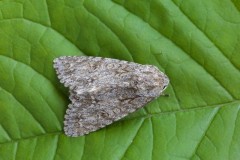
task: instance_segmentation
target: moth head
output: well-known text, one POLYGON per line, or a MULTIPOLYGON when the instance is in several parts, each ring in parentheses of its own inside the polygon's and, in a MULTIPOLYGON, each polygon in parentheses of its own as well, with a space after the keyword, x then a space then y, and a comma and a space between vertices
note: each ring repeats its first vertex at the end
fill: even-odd
POLYGON ((169 79, 168 78, 165 74, 161 72, 155 67, 153 66, 149 66, 151 67, 146 69, 148 70, 142 72, 142 73, 138 75, 138 78, 136 82, 134 83, 137 83, 137 88, 139 92, 139 94, 143 96, 156 97, 160 96, 162 92, 166 89, 169 83, 169 79))

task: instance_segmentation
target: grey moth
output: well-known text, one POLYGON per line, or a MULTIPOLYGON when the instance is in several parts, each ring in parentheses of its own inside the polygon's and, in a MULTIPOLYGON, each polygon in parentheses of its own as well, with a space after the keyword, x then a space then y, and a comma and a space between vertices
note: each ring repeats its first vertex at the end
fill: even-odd
POLYGON ((64 86, 69 88, 71 104, 70 103, 65 115, 64 127, 64 131, 66 135, 74 137, 84 135, 104 127, 120 119, 142 107, 160 95, 165 90, 169 83, 169 78, 156 67, 151 65, 144 65, 126 61, 108 58, 79 56, 62 56, 54 60, 54 67, 60 81, 64 86))

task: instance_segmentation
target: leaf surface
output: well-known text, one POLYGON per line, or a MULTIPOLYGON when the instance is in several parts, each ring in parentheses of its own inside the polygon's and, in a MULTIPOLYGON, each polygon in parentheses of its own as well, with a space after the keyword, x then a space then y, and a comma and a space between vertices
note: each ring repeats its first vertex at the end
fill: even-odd
POLYGON ((6 160, 39 159, 59 160, 64 159, 78 160, 99 159, 131 159, 142 160, 161 159, 182 160, 186 159, 199 160, 225 159, 234 160, 239 159, 240 155, 240 52, 240 0, 185 1, 177 0, 170 1, 150 0, 133 1, 115 0, 84 0, 53 0, 1 0, 0 5, 0 159, 6 160), (63 133, 63 119, 68 102, 68 90, 62 86, 57 78, 52 65, 53 59, 62 55, 82 55, 108 57, 137 62, 138 63, 155 65, 169 76, 170 84, 165 93, 171 95, 167 97, 161 97, 149 104, 144 108, 105 128, 85 136, 76 138, 67 137, 63 133))

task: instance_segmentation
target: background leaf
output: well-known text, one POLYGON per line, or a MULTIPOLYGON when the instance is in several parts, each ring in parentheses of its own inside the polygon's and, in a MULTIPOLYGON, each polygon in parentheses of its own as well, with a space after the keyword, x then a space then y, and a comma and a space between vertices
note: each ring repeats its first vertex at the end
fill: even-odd
POLYGON ((239 159, 240 155, 240 52, 240 0, 185 1, 179 0, 143 0, 139 1, 131 0, 99 0, 0 0, 0 159, 7 160, 15 159, 19 160, 40 159, 58 160, 63 159, 79 160, 90 159, 135 159, 140 160, 161 159, 182 160, 186 159, 199 160, 225 159, 234 160, 239 159), (171 83, 166 92, 170 97, 160 97, 142 109, 115 123, 103 129, 85 136, 77 138, 66 137, 62 132, 64 114, 68 103, 68 90, 59 83, 52 65, 53 59, 62 55, 82 55, 108 57, 137 62, 138 63, 155 65, 169 76, 171 83))

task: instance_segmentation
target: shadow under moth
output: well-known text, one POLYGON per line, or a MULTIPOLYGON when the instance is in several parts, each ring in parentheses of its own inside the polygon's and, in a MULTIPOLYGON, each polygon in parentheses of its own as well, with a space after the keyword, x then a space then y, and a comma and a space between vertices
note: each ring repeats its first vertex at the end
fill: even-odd
POLYGON ((69 104, 65 116, 64 127, 64 131, 66 135, 74 137, 84 135, 104 127, 120 119, 142 107, 160 95, 166 88, 169 83, 169 78, 156 67, 151 65, 144 65, 126 61, 108 58, 79 56, 62 56, 54 60, 54 67, 60 81, 64 86, 69 88, 71 104, 69 104))

